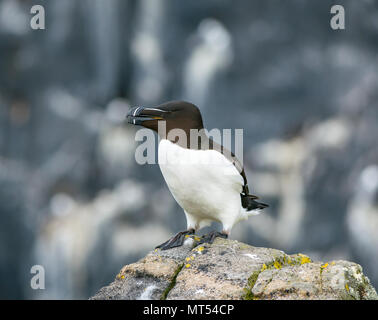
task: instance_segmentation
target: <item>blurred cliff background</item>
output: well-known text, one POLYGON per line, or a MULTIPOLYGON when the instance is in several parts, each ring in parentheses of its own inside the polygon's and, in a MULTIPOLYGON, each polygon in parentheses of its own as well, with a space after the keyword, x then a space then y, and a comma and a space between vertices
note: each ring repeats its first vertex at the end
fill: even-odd
POLYGON ((252 191, 271 205, 267 211, 233 228, 232 238, 254 245, 278 248, 290 253, 303 252, 315 259, 348 259, 361 264, 374 285, 378 286, 378 19, 378 1, 328 1, 278 0, 250 1, 212 0, 208 1, 142 0, 0 0, 0 298, 19 299, 86 299, 112 280, 124 264, 133 262, 186 226, 184 215, 169 192, 157 165, 138 166, 134 158, 136 128, 123 123, 130 105, 152 106, 173 99, 187 99, 200 107, 207 128, 244 128, 244 162, 252 191), (330 29, 330 8, 335 3, 344 5, 346 13, 346 31, 330 29), (33 4, 43 4, 46 15, 46 30, 32 30, 30 9, 33 4), (45 266, 46 290, 30 289, 31 267, 36 264, 45 266))

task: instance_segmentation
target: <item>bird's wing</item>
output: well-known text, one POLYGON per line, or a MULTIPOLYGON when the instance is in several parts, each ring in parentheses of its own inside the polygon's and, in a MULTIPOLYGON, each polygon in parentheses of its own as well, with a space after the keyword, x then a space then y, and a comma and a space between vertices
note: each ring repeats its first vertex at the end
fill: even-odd
POLYGON ((223 146, 214 141, 210 136, 209 138, 209 149, 212 149, 217 151, 224 155, 235 167, 241 176, 242 176, 244 184, 243 185, 243 194, 248 195, 254 199, 258 199, 258 197, 254 195, 249 195, 249 191, 248 184, 243 165, 242 164, 239 160, 234 154, 234 153, 229 150, 223 146))

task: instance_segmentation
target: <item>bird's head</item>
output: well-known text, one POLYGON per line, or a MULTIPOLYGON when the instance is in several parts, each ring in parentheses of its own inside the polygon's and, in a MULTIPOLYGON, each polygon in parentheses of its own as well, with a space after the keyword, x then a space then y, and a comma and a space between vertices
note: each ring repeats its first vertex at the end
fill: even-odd
POLYGON ((167 134, 171 129, 181 129, 188 133, 192 129, 203 129, 202 117, 198 108, 193 104, 182 101, 172 101, 153 107, 133 107, 127 115, 128 123, 135 125, 140 125, 158 132, 158 121, 165 121, 166 129, 167 134))

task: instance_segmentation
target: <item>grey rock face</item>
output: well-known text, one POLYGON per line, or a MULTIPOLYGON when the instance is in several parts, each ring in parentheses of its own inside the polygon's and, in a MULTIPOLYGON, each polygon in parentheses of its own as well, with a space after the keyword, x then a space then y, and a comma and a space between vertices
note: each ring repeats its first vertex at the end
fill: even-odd
POLYGON ((315 300, 356 299, 378 299, 377 293, 371 285, 369 280, 362 272, 362 268, 356 263, 345 261, 313 262, 308 256, 301 254, 290 255, 275 249, 254 247, 237 241, 217 238, 212 245, 207 244, 196 246, 192 249, 189 245, 165 251, 155 250, 139 261, 123 267, 113 283, 101 289, 92 299, 164 299, 173 300, 228 299, 232 300, 239 299, 254 300, 258 299, 289 300, 298 300, 311 299, 315 300))

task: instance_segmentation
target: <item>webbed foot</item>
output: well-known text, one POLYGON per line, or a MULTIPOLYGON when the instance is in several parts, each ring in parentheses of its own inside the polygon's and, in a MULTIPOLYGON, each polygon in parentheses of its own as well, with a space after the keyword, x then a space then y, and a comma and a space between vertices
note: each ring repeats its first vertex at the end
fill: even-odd
POLYGON ((221 237, 226 239, 228 238, 228 234, 221 232, 223 233, 216 231, 211 231, 211 232, 207 234, 202 236, 198 244, 198 245, 200 244, 207 243, 212 244, 214 241, 216 237, 221 237))
POLYGON ((179 232, 174 236, 165 242, 157 246, 156 249, 166 250, 172 248, 182 246, 188 235, 194 234, 194 229, 190 229, 186 231, 179 232))

